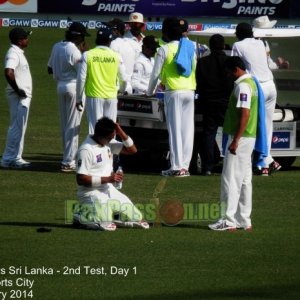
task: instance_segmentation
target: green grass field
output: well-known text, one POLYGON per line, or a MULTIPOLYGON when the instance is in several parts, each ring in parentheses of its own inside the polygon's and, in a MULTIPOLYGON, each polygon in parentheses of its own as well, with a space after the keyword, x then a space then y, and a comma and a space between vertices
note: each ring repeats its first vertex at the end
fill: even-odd
MULTIPOLYGON (((190 214, 191 219, 176 226, 156 226, 147 231, 120 229, 113 233, 76 230, 65 222, 65 210, 66 200, 76 200, 75 174, 62 174, 59 170, 62 149, 60 140, 57 101, 55 83, 47 73, 47 61, 53 43, 64 37, 64 31, 56 29, 35 29, 26 53, 31 67, 34 85, 34 91, 25 144, 24 158, 34 163, 32 170, 0 170, 0 299, 36 299, 40 300, 99 299, 294 299, 300 298, 299 222, 299 199, 300 159, 288 170, 281 171, 271 177, 253 177, 253 232, 213 232, 206 229, 212 215, 190 214), (115 268, 128 268, 129 272, 127 276, 109 273, 115 268), (47 274, 35 274, 37 268, 47 268, 47 274), (37 228, 50 228, 51 232, 37 232, 37 228), (94 268, 99 268, 95 272, 107 274, 91 274, 94 268), (31 289, 27 280, 34 281, 31 289)), ((211 207, 219 202, 220 175, 205 177, 199 176, 167 179, 161 192, 157 187, 164 180, 157 174, 140 171, 126 175, 124 182, 124 192, 137 203, 149 204, 153 198, 159 198, 161 204, 168 200, 176 200, 189 205, 211 207)), ((4 93, 5 81, 3 77, 0 83, 0 153, 4 150, 8 120, 8 110, 4 93)), ((283 44, 285 55, 295 67, 292 74, 299 74, 300 62, 296 40, 283 44)), ((1 28, 0 67, 3 71, 3 58, 8 46, 7 29, 1 28)), ((83 117, 81 136, 81 141, 87 133, 86 121, 83 117)), ((292 98, 287 99, 279 98, 282 103, 296 101, 296 93, 292 93, 292 98)), ((93 36, 88 42, 93 46, 93 36)), ((284 73, 287 77, 292 71, 284 73)))

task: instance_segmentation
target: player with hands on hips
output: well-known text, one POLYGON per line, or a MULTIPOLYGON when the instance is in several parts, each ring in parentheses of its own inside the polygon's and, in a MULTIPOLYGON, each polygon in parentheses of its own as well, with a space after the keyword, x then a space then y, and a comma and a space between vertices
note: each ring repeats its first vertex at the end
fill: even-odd
POLYGON ((27 168, 31 164, 22 158, 25 134, 27 125, 32 94, 32 78, 28 62, 24 54, 24 50, 28 45, 30 32, 26 31, 23 28, 17 27, 9 31, 9 38, 11 42, 11 45, 5 57, 5 70, 4 72, 7 83, 6 93, 9 105, 10 117, 10 122, 7 134, 7 138, 5 150, 2 156, 1 167, 8 168, 27 168))
POLYGON ((93 135, 89 135, 79 148, 77 155, 77 173, 76 178, 78 186, 78 195, 80 202, 80 209, 74 215, 74 225, 89 229, 112 231, 116 230, 116 226, 125 227, 149 229, 149 224, 143 220, 142 214, 134 205, 128 197, 116 189, 114 184, 123 180, 123 175, 117 172, 113 172, 113 154, 120 154, 131 155, 136 153, 137 149, 133 141, 123 130, 119 125, 107 117, 103 117, 97 121, 93 135), (120 219, 114 221, 114 214, 119 214, 120 219), (120 137, 122 142, 113 139, 116 135, 120 137))

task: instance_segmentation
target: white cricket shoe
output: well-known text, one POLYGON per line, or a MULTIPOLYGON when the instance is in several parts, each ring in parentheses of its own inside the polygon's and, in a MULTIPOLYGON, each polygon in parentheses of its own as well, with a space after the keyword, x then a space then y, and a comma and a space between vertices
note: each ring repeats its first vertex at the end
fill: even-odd
POLYGON ((99 222, 100 230, 107 231, 115 231, 117 228, 116 224, 112 222, 101 222, 100 224, 99 222))
POLYGON ((119 227, 134 228, 149 229, 150 226, 149 225, 146 221, 130 221, 124 222, 115 220, 115 222, 117 225, 119 227))
POLYGON ((74 165, 65 164, 61 164, 61 171, 64 172, 68 173, 69 172, 75 172, 76 170, 76 166, 74 165))
POLYGON ((222 219, 221 219, 216 222, 217 223, 209 224, 208 226, 211 230, 220 231, 235 231, 237 230, 236 226, 231 226, 226 223, 226 220, 222 219))
POLYGON ((73 217, 73 226, 77 228, 80 228, 92 230, 109 231, 115 231, 117 227, 115 226, 117 225, 112 222, 82 222, 80 214, 75 213, 73 217))
POLYGON ((8 161, 2 160, 1 163, 1 167, 4 168, 20 169, 29 168, 31 165, 31 163, 21 158, 22 159, 20 159, 13 161, 8 161))

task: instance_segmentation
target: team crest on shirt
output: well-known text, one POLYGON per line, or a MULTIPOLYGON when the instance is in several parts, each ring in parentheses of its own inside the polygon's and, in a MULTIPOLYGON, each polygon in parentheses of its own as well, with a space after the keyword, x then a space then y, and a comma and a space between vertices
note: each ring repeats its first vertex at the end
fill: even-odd
POLYGON ((243 102, 247 102, 247 94, 243 93, 241 93, 240 96, 240 101, 243 102))
POLYGON ((102 157, 101 154, 97 154, 99 155, 96 155, 96 159, 97 163, 100 163, 102 161, 102 157))

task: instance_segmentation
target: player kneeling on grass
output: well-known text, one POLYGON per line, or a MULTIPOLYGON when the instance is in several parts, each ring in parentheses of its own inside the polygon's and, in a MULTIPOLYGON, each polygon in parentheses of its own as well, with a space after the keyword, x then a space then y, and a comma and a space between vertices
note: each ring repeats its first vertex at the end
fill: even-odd
POLYGON ((117 226, 122 227, 132 227, 148 229, 150 224, 142 220, 142 214, 134 205, 129 198, 114 187, 115 183, 122 181, 124 175, 113 172, 113 154, 135 154, 137 150, 132 139, 125 133, 119 125, 107 117, 103 117, 97 121, 93 135, 87 137, 83 143, 79 148, 77 155, 77 173, 76 178, 78 186, 78 195, 80 202, 80 209, 74 215, 74 225, 78 225, 83 228, 110 231, 114 231, 117 226), (112 216, 116 213, 120 215, 120 220, 114 220, 112 216), (113 139, 116 135, 120 137, 122 142, 113 139))

